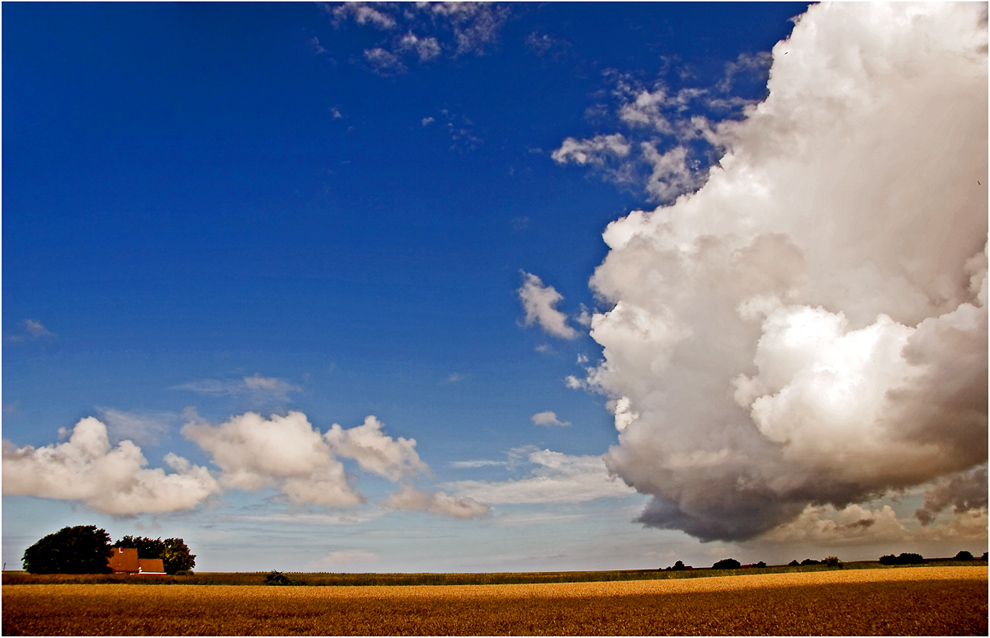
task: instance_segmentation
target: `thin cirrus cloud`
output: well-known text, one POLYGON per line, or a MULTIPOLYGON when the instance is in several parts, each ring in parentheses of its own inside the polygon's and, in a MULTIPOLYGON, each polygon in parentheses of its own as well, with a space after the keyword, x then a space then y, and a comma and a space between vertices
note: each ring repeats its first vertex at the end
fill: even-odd
POLYGON ((408 485, 402 485, 399 490, 389 494, 382 506, 391 509, 422 512, 464 519, 482 517, 490 511, 490 507, 470 497, 454 497, 442 491, 428 492, 420 490, 408 485))
MULTIPOLYGON (((823 513, 809 507, 830 506, 836 510, 835 534, 852 534, 868 527, 895 529, 883 511, 848 526, 858 506, 879 495, 923 488, 925 503, 916 516, 925 535, 941 512, 964 524, 986 516, 987 410, 987 38, 985 5, 845 4, 814 5, 797 22, 790 37, 774 46, 766 101, 745 108, 744 117, 698 128, 726 150, 701 189, 651 211, 635 211, 609 225, 603 236, 610 251, 591 279, 592 288, 612 309, 594 316, 590 335, 604 348, 602 362, 566 383, 608 394, 619 438, 604 458, 609 469, 652 500, 638 519, 649 526, 683 530, 704 541, 738 541, 808 529, 823 513)), ((660 134, 665 112, 655 92, 632 99, 625 120, 660 134)))
POLYGON ((17 342, 32 341, 46 338, 50 340, 56 338, 56 335, 49 330, 44 324, 37 320, 27 318, 18 323, 19 332, 4 335, 4 341, 9 342, 17 342))
POLYGON ((610 474, 601 457, 596 455, 574 456, 532 447, 513 450, 507 465, 511 467, 526 467, 530 470, 523 478, 500 481, 488 481, 466 480, 449 482, 441 485, 443 489, 461 498, 471 498, 480 502, 495 505, 502 504, 577 503, 603 498, 624 498, 635 494, 634 490, 610 474))
POLYGON ((128 440, 138 445, 146 445, 151 446, 158 445, 163 437, 167 436, 170 428, 169 423, 175 418, 173 414, 164 413, 142 414, 127 412, 110 408, 97 408, 99 419, 104 423, 108 433, 109 439, 112 443, 128 440))
POLYGON ((249 396, 256 399, 287 400, 290 393, 302 391, 300 387, 277 378, 265 377, 256 374, 252 376, 228 380, 208 379, 187 383, 171 387, 170 390, 183 390, 209 396, 249 396))
POLYGON ((567 323, 567 315, 555 308, 564 297, 552 286, 544 285, 541 279, 534 274, 523 272, 524 283, 517 291, 525 313, 524 323, 528 326, 537 323, 547 334, 563 339, 576 339, 580 334, 567 323))

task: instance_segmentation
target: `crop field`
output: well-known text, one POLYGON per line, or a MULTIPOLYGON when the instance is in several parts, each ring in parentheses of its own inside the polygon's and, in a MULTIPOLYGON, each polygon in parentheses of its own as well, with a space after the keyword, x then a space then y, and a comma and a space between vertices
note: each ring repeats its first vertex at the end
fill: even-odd
POLYGON ((987 567, 969 566, 757 574, 681 579, 499 585, 397 586, 233 586, 227 585, 5 584, 3 588, 3 634, 10 635, 741 635, 987 635, 987 567))

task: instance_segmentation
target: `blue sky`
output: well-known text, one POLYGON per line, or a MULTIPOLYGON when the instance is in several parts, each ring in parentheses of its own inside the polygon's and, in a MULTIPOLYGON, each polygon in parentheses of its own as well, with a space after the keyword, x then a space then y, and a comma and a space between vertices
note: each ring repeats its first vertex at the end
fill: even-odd
POLYGON ((811 557, 871 558, 897 550, 936 555, 986 551, 986 52, 978 5, 938 8, 818 7, 790 3, 472 4, 8 4, 3 5, 3 560, 10 568, 33 541, 66 525, 96 524, 119 536, 184 537, 203 571, 442 571, 645 568, 683 562, 703 567, 729 555, 746 562, 811 557), (954 345, 966 362, 953 373, 936 353, 954 345), (933 408, 915 423, 912 400, 933 408), (959 193, 933 204, 931 193, 959 193))

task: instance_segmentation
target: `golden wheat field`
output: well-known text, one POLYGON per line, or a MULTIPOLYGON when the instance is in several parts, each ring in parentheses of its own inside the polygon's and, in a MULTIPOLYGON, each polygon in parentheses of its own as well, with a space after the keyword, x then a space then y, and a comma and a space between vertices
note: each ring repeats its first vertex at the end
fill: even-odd
POLYGON ((932 567, 914 569, 889 569, 753 575, 672 580, 506 585, 350 587, 304 587, 167 585, 7 585, 2 588, 4 635, 611 635, 987 635, 987 567, 932 567))

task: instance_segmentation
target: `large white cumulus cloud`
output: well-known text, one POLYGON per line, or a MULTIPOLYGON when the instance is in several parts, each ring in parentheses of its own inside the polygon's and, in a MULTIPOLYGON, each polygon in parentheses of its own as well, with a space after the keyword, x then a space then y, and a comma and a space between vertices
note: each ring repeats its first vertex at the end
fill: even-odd
MULTIPOLYGON (((928 521, 939 503, 959 503, 947 490, 987 461, 987 10, 985 4, 863 4, 815 5, 798 21, 790 38, 775 46, 766 101, 747 110, 745 120, 719 123, 711 133, 728 150, 701 190, 651 212, 636 211, 610 225, 603 236, 611 251, 592 277, 592 287, 613 309, 593 318, 591 336, 603 346, 604 361, 588 373, 587 382, 612 396, 620 442, 604 457, 609 468, 637 490, 655 497, 640 519, 649 525, 681 529, 704 540, 750 538, 800 516, 810 504, 843 508, 877 494, 936 481, 940 493, 925 501, 928 521)), ((967 501, 986 508, 986 499, 969 496, 967 501)))
POLYGON ((191 465, 187 460, 170 453, 165 460, 174 472, 168 474, 161 468, 146 468, 147 462, 139 447, 129 440, 122 441, 115 447, 111 447, 105 424, 89 416, 75 425, 67 442, 36 448, 29 446, 20 448, 4 439, 2 459, 3 495, 26 495, 53 499, 81 501, 93 510, 109 514, 130 515, 141 513, 161 513, 194 508, 219 491, 219 485, 205 468, 191 465))

